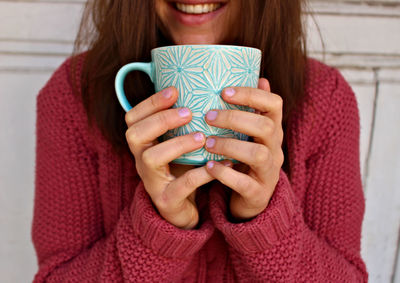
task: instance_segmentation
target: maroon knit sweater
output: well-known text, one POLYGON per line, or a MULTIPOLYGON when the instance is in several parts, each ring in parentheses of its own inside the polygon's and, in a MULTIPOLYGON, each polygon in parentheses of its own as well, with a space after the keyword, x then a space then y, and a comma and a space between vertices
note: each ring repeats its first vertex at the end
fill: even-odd
POLYGON ((135 169, 133 157, 128 155, 120 157, 114 153, 111 146, 98 132, 89 129, 85 112, 79 97, 73 94, 69 74, 71 61, 67 60, 55 73, 40 93, 37 100, 37 146, 35 203, 32 236, 40 267, 33 282, 268 282, 366 282, 368 277, 365 266, 360 256, 361 225, 364 212, 364 200, 359 169, 359 116, 354 94, 339 72, 314 60, 309 60, 307 70, 306 99, 293 115, 287 130, 290 172, 281 171, 280 179, 268 207, 254 219, 245 223, 233 223, 229 221, 228 208, 229 189, 216 182, 207 188, 198 190, 197 198, 201 219, 197 229, 181 230, 163 220, 154 208, 135 169))

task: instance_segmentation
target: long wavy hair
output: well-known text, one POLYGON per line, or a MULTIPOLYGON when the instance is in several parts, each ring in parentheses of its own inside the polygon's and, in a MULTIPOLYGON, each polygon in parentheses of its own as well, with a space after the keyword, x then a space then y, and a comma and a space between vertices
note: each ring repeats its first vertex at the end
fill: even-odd
MULTIPOLYGON (((167 36, 161 32, 161 24, 155 12, 155 0, 87 0, 79 32, 75 44, 75 56, 85 49, 83 70, 77 81, 73 82, 77 94, 81 96, 90 124, 98 127, 117 152, 121 152, 128 149, 125 137, 126 126, 124 120, 125 113, 117 101, 114 89, 114 81, 117 71, 125 64, 135 61, 150 61, 150 50, 156 47, 175 44, 167 36)), ((279 94, 283 98, 284 104, 283 127, 285 128, 291 112, 304 96, 305 68, 307 55, 304 24, 301 15, 305 0, 231 0, 240 2, 242 12, 240 20, 238 35, 232 42, 223 43, 254 47, 262 50, 263 56, 260 75, 268 79, 270 83, 272 92, 279 94)), ((147 76, 139 72, 134 72, 128 75, 125 85, 127 96, 133 106, 154 93, 154 88, 147 76)), ((77 75, 76 70, 72 67, 72 71, 77 75)))

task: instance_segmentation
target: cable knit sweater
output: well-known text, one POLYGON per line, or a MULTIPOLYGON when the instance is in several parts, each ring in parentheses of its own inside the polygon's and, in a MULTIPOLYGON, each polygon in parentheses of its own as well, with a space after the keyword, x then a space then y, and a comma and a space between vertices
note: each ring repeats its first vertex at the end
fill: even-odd
POLYGON ((80 97, 73 94, 69 72, 71 61, 67 60, 54 74, 37 98, 37 147, 35 200, 32 236, 38 259, 39 269, 33 282, 257 282, 366 282, 368 277, 365 266, 360 256, 361 225, 364 212, 364 199, 361 184, 359 162, 359 117, 355 97, 351 89, 337 70, 310 59, 307 68, 306 99, 293 114, 287 129, 290 172, 281 171, 280 178, 273 196, 267 208, 253 220, 243 223, 229 222, 228 207, 229 190, 218 182, 198 191, 197 198, 201 219, 197 229, 182 230, 173 226, 161 218, 154 208, 135 169, 132 155, 117 156, 109 144, 97 131, 89 128, 80 97))

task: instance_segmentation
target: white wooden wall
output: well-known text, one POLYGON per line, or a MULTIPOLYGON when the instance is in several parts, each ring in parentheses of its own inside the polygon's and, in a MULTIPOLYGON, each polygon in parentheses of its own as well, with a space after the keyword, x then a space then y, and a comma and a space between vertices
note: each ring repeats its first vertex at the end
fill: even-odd
MULTIPOLYGON (((400 0, 318 0, 311 0, 308 15, 312 14, 320 29, 325 45, 325 58, 316 26, 309 16, 309 38, 311 54, 340 69, 351 84, 357 95, 361 116, 361 160, 367 207, 363 229, 362 252, 370 274, 370 282, 400 282, 399 238, 400 218, 400 109, 400 0)), ((0 208, 0 282, 30 282, 36 269, 36 262, 30 237, 33 202, 35 102, 36 95, 54 70, 71 53, 73 40, 77 30, 84 0, 0 0, 0 208)))

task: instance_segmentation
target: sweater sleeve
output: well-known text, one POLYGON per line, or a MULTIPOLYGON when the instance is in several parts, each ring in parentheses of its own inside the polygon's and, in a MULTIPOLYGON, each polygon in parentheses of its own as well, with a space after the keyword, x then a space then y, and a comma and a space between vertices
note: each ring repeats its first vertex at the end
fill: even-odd
POLYGON ((36 169, 34 211, 32 230, 32 239, 37 254, 39 269, 33 282, 176 282, 182 275, 189 263, 212 234, 214 228, 210 221, 206 221, 196 230, 185 231, 177 228, 162 219, 155 210, 145 190, 142 181, 136 188, 132 203, 122 211, 113 231, 106 235, 104 231, 101 200, 98 184, 96 153, 88 143, 82 116, 78 111, 77 97, 73 95, 67 77, 68 69, 65 63, 56 72, 40 93, 37 100, 37 124, 36 169))
POLYGON ((364 263, 361 258, 360 250, 361 227, 364 211, 364 203, 359 164, 359 123, 358 110, 354 94, 339 73, 336 73, 336 89, 332 92, 330 112, 326 114, 320 139, 321 146, 316 154, 309 158, 304 166, 306 173, 304 177, 306 186, 305 201, 301 204, 285 173, 281 169, 280 178, 268 207, 260 215, 248 222, 236 224, 229 222, 227 215, 227 201, 224 193, 215 191, 211 198, 211 214, 217 228, 221 230, 230 246, 230 254, 236 278, 243 282, 367 282, 368 277, 364 263))

